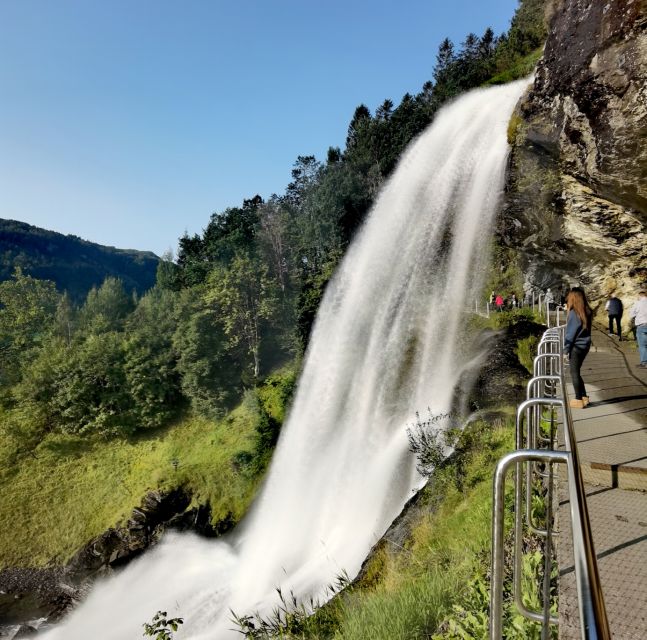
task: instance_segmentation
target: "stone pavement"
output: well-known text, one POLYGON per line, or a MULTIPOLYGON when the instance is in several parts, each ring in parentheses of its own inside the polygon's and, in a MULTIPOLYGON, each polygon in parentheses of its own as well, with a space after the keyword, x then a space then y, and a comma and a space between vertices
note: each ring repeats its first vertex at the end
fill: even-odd
MULTIPOLYGON (((614 339, 595 329, 593 337, 594 345, 584 363, 582 373, 592 403, 587 409, 572 411, 583 476, 586 484, 587 502, 602 585, 612 637, 619 640, 647 640, 647 370, 635 367, 639 360, 635 342, 614 339)), ((558 487, 559 503, 556 526, 560 532, 556 540, 559 571, 559 638, 580 638, 579 621, 573 562, 568 495, 563 479, 558 487)))

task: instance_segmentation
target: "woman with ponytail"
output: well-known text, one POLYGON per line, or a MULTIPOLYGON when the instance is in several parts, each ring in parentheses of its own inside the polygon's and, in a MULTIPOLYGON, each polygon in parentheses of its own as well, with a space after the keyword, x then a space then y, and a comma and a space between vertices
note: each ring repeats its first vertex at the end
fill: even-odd
POLYGON ((575 408, 585 408, 589 403, 589 399, 586 393, 585 385, 580 373, 583 362, 590 350, 591 342, 592 311, 589 305, 584 292, 580 287, 573 287, 567 295, 567 323, 565 332, 564 349, 569 358, 571 376, 576 397, 570 401, 570 407, 575 408))

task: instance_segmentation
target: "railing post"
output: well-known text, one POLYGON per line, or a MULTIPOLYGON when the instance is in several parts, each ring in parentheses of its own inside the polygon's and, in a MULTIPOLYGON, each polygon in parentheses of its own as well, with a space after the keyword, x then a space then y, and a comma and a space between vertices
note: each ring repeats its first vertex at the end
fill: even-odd
MULTIPOLYGON (((504 568, 504 517, 505 481, 508 470, 513 464, 518 468, 524 462, 568 463, 570 459, 570 454, 566 452, 527 450, 520 450, 508 454, 499 461, 495 470, 493 484, 493 513, 492 536, 492 552, 491 565, 492 569, 490 607, 490 640, 500 640, 502 635, 503 580, 504 568)), ((515 538, 515 548, 518 542, 515 538)), ((540 621, 544 616, 539 616, 540 621)))

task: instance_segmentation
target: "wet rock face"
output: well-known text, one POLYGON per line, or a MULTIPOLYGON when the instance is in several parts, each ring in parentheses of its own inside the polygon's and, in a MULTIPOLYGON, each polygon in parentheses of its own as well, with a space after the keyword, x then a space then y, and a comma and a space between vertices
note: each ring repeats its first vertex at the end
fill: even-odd
POLYGON ((647 2, 643 0, 561 0, 554 11, 543 60, 539 67, 527 107, 530 116, 549 117, 559 134, 559 145, 564 168, 569 174, 590 185, 598 195, 624 206, 638 209, 647 218, 647 147, 644 143, 647 132, 647 2))
POLYGON ((498 232, 506 243, 520 248, 527 271, 538 287, 577 282, 587 287, 595 303, 612 291, 629 302, 647 282, 647 245, 644 228, 647 221, 647 0, 552 0, 550 26, 544 54, 531 89, 519 106, 504 209, 498 232))

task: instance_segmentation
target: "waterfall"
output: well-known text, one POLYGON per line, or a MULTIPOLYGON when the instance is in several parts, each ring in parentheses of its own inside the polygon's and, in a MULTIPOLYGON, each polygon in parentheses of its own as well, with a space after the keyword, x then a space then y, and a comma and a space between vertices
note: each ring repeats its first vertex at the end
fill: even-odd
POLYGON ((186 620, 176 637, 203 640, 234 636, 229 608, 240 614, 266 610, 276 601, 275 587, 304 599, 323 596, 324 588, 340 574, 356 575, 371 546, 379 539, 421 481, 408 448, 406 429, 418 411, 443 412, 449 410, 456 385, 468 364, 461 346, 463 311, 481 292, 493 222, 503 185, 507 151, 506 130, 510 114, 528 81, 470 92, 440 111, 432 125, 407 149, 327 289, 317 317, 291 413, 281 435, 265 484, 244 522, 230 536, 211 542, 190 534, 168 534, 159 545, 113 577, 97 583, 87 599, 63 623, 44 635, 49 640, 126 640, 141 637, 143 624, 160 608, 186 620))

